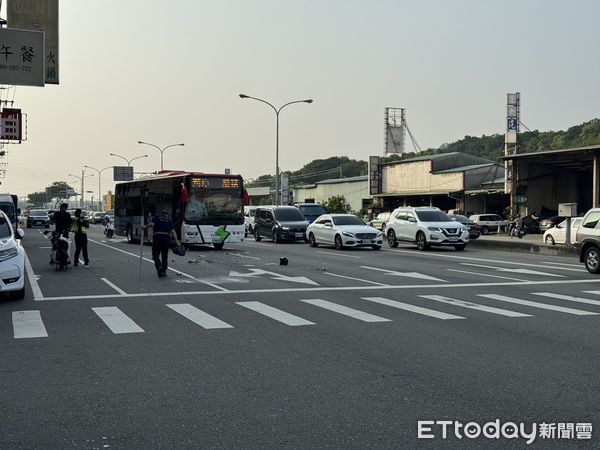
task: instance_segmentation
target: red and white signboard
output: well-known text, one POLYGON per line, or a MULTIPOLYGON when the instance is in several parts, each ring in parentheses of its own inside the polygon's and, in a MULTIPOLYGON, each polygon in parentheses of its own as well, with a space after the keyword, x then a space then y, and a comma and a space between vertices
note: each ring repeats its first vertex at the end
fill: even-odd
POLYGON ((22 139, 22 113, 20 109, 9 109, 5 108, 0 114, 0 140, 5 141, 17 141, 20 143, 22 139))

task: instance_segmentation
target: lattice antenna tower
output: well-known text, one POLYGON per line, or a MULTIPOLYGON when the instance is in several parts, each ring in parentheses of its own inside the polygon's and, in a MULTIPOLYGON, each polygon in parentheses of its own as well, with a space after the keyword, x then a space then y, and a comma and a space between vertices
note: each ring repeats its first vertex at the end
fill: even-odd
POLYGON ((406 133, 408 132, 415 152, 420 152, 421 149, 408 126, 406 119, 406 112, 405 108, 400 108, 386 107, 384 111, 384 154, 402 154, 407 153, 406 146, 406 133))

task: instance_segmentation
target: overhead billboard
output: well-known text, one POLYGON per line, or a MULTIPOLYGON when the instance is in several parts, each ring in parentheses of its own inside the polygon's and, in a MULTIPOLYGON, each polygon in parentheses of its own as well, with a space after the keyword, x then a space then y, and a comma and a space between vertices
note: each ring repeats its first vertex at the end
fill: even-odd
POLYGON ((39 31, 21 30, 5 28, 0 28, 0 84, 34 86, 44 86, 44 33, 39 31))
POLYGON ((0 114, 0 140, 5 141, 16 141, 20 143, 22 140, 22 113, 20 109, 4 108, 0 114))
POLYGON ((133 167, 129 166, 113 166, 113 181, 130 181, 134 179, 133 174, 133 167))
POLYGON ((44 32, 45 36, 45 41, 44 45, 45 51, 45 64, 44 75, 45 83, 50 84, 59 84, 59 51, 58 30, 59 0, 7 0, 7 20, 9 28, 39 31, 44 32))

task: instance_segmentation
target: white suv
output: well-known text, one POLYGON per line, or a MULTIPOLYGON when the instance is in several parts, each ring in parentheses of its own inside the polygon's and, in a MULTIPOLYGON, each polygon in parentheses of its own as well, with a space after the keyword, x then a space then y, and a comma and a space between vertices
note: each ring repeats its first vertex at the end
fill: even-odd
POLYGON ((480 226, 480 230, 482 235, 486 235, 493 231, 499 233, 508 226, 508 221, 504 219, 500 216, 496 214, 477 214, 469 216, 469 220, 470 220, 476 223, 480 226))
POLYGON ((452 246, 459 251, 463 251, 469 241, 469 233, 468 228, 452 219, 438 208, 432 207, 400 207, 393 211, 387 223, 386 232, 389 247, 397 247, 400 241, 414 242, 419 250, 424 250, 431 246, 452 246))

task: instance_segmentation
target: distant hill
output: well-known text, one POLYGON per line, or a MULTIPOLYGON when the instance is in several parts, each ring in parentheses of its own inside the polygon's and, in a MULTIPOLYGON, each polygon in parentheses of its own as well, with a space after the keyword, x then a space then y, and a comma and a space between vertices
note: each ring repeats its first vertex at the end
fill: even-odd
MULTIPOLYGON (((586 146, 600 144, 600 119, 596 118, 582 124, 571 127, 565 131, 554 131, 540 132, 536 130, 519 134, 520 144, 520 153, 530 153, 534 152, 586 146)), ((357 160, 337 156, 324 159, 315 160, 307 164, 297 171, 287 172, 291 185, 311 184, 321 180, 366 175, 368 168, 367 161, 357 160)), ((426 150, 417 154, 391 155, 383 159, 387 162, 440 153, 459 152, 495 161, 504 154, 504 135, 496 134, 488 136, 484 135, 480 137, 466 136, 462 139, 449 144, 443 144, 438 148, 426 150)), ((273 175, 263 175, 247 184, 248 187, 265 186, 273 184, 273 175)))

